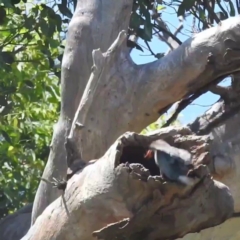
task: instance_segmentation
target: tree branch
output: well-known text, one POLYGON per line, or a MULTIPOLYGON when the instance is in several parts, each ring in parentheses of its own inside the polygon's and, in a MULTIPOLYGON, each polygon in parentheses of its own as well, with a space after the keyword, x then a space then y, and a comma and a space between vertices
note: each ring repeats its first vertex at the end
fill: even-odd
POLYGON ((69 213, 67 214, 64 206, 59 198, 49 206, 44 211, 22 240, 38 239, 51 240, 63 238, 74 239, 91 239, 92 235, 105 239, 112 239, 113 235, 119 239, 139 239, 139 233, 147 239, 154 239, 160 235, 162 240, 180 237, 189 232, 196 231, 219 224, 231 216, 233 212, 233 201, 228 188, 224 185, 212 179, 206 167, 197 163, 209 157, 207 154, 210 138, 193 136, 188 128, 169 128, 147 136, 140 135, 132 132, 126 133, 117 139, 104 156, 70 179, 64 196, 69 213), (176 144, 180 147, 193 151, 193 158, 196 165, 191 171, 191 175, 195 180, 194 187, 185 187, 175 183, 162 180, 159 176, 153 176, 152 172, 156 166, 150 165, 144 159, 145 148, 158 139, 164 139, 172 144, 176 144), (166 222, 166 218, 174 220, 174 229, 171 221, 166 222), (200 217, 192 219, 192 212, 200 217), (84 195, 85 191, 92 193, 84 195))
MULTIPOLYGON (((195 100, 203 94, 207 92, 208 91, 217 91, 216 89, 218 89, 216 85, 217 84, 223 80, 227 75, 226 76, 222 76, 216 79, 212 82, 203 87, 188 97, 185 98, 181 100, 177 106, 175 111, 172 115, 166 122, 162 127, 165 127, 171 125, 171 123, 175 121, 177 118, 180 112, 183 110, 195 100)), ((221 92, 222 93, 223 93, 223 89, 221 92)), ((220 93, 220 90, 218 92, 220 93)))

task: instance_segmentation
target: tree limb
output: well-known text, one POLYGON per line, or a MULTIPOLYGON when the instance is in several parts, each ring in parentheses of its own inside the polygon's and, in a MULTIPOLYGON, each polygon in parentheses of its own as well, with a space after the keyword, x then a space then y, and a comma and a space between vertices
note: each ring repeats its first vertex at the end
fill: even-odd
MULTIPOLYGON (((93 48, 94 44, 89 44, 89 47, 76 42, 76 30, 83 29, 81 19, 76 15, 76 19, 72 19, 74 24, 70 25, 68 36, 76 45, 80 44, 73 52, 70 47, 66 47, 65 59, 63 63, 65 73, 62 75, 67 78, 69 71, 72 71, 74 81, 69 81, 70 87, 64 82, 62 87, 63 91, 62 98, 62 110, 59 122, 55 128, 53 149, 50 154, 49 160, 42 176, 47 179, 54 177, 58 179, 67 174, 66 155, 64 149, 64 139, 66 124, 66 114, 71 119, 77 108, 73 123, 70 136, 75 143, 84 161, 99 158, 120 135, 129 130, 139 132, 146 126, 155 121, 159 116, 158 112, 182 98, 191 94, 208 83, 219 77, 239 71, 240 55, 238 50, 240 35, 238 29, 240 21, 240 17, 230 18, 224 21, 220 25, 195 35, 169 54, 155 62, 139 66, 135 65, 130 58, 125 46, 126 35, 123 31, 105 54, 98 50, 93 51, 93 66, 91 74, 83 94, 79 91, 80 85, 76 68, 86 72, 82 75, 86 83, 90 71, 84 70, 85 66, 79 64, 91 63, 89 55, 85 54, 86 49, 93 48), (83 55, 89 58, 71 63, 73 54, 79 56, 80 47, 83 55), (81 131, 74 131, 73 127, 77 121, 85 126, 81 131), (208 64, 208 56, 211 51, 213 58, 212 64, 208 64), (231 43, 225 40, 231 38, 231 43)), ((32 210, 35 216, 40 215, 44 208, 61 194, 53 190, 46 184, 41 182, 34 204, 38 210, 32 210)), ((113 8, 119 11, 126 8, 121 1, 113 2, 120 5, 113 8)), ((91 29, 92 33, 102 33, 98 25, 93 25, 97 30, 91 29)), ((89 39, 85 39, 83 44, 88 44, 89 39)), ((104 30, 107 26, 101 25, 104 30)), ((104 42, 102 49, 106 46, 104 42)), ((111 14, 111 18, 116 15, 111 14)))
POLYGON ((184 109, 195 100, 203 94, 210 90, 210 91, 214 91, 217 92, 216 88, 217 89, 218 89, 218 93, 220 93, 220 89, 221 89, 221 91, 222 95, 220 94, 219 95, 224 96, 223 95, 223 91, 222 87, 216 85, 217 84, 223 80, 227 75, 226 76, 222 76, 216 79, 205 86, 204 86, 188 97, 185 98, 180 101, 177 106, 175 111, 172 115, 166 122, 162 127, 166 127, 172 124, 177 118, 180 112, 184 109), (219 88, 217 87, 221 87, 219 88))
POLYGON ((188 128, 169 128, 146 136, 130 132, 126 133, 117 139, 104 156, 91 165, 86 167, 70 179, 65 194, 66 204, 69 211, 69 215, 65 212, 65 208, 61 202, 60 198, 49 205, 31 228, 27 234, 22 240, 32 239, 36 240, 79 239, 93 239, 92 235, 105 239, 112 239, 113 233, 118 240, 126 236, 130 239, 139 239, 138 232, 146 239, 153 240, 158 238, 165 239, 181 237, 187 233, 219 224, 231 216, 233 211, 233 201, 228 188, 224 185, 212 179, 206 167, 200 164, 210 158, 207 154, 210 139, 204 136, 200 137, 191 134, 188 128), (185 187, 175 183, 167 182, 156 176, 151 175, 155 167, 150 165, 144 159, 145 150, 149 144, 158 139, 164 139, 170 143, 186 149, 192 152, 195 166, 191 171, 191 176, 194 176, 195 182, 194 187, 185 187), (192 211, 198 218, 192 217, 192 211), (83 194, 86 190, 89 194, 83 194))

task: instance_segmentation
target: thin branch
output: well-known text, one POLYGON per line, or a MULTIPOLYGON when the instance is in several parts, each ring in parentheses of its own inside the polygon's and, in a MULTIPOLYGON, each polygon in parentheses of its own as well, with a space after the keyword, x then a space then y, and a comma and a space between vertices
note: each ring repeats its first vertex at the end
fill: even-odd
POLYGON ((238 13, 239 15, 240 13, 240 5, 239 7, 240 3, 239 5, 239 0, 236 0, 236 5, 238 13))
POLYGON ((221 4, 221 0, 217 0, 217 3, 219 7, 224 14, 227 19, 228 15, 228 14, 221 4))
POLYGON ((240 105, 236 105, 238 106, 233 107, 230 109, 224 112, 219 116, 218 116, 206 125, 200 129, 197 133, 198 135, 202 135, 209 134, 212 130, 220 125, 224 122, 225 122, 236 114, 240 111, 240 105))
POLYGON ((175 111, 172 115, 166 122, 166 123, 162 125, 162 128, 169 126, 170 124, 176 120, 180 112, 184 109, 190 104, 197 98, 201 95, 199 92, 198 94, 194 94, 189 97, 183 99, 179 101, 178 106, 177 106, 175 111))
POLYGON ((214 9, 214 3, 212 7, 210 6, 209 1, 210 0, 204 0, 205 5, 209 13, 210 15, 211 13, 211 18, 212 16, 214 20, 218 23, 220 22, 220 20, 216 14, 215 13, 213 7, 214 9))
POLYGON ((179 34, 180 32, 183 28, 183 24, 181 22, 180 24, 174 33, 174 36, 177 36, 178 32, 179 34))
POLYGON ((153 56, 157 58, 156 54, 153 52, 149 45, 147 41, 146 40, 144 41, 148 48, 148 49, 153 56))
POLYGON ((206 105, 205 105, 194 103, 189 104, 193 106, 206 107, 212 107, 213 105, 214 104, 206 105))
POLYGON ((183 25, 182 23, 180 26, 177 30, 175 34, 172 34, 170 30, 168 28, 165 22, 163 22, 160 16, 161 16, 158 12, 156 8, 153 8, 152 13, 152 19, 155 20, 154 23, 155 27, 157 24, 158 28, 157 26, 156 28, 162 32, 163 32, 163 36, 162 36, 159 34, 158 34, 160 39, 164 41, 164 42, 168 44, 171 49, 175 49, 177 47, 173 45, 176 45, 175 42, 179 45, 178 46, 182 44, 182 43, 176 36, 178 32, 182 29, 181 25, 183 25))
POLYGON ((224 87, 216 85, 212 86, 209 88, 209 91, 213 93, 214 94, 220 95, 222 97, 227 96, 229 92, 230 88, 228 87, 224 87))
POLYGON ((207 92, 211 86, 218 84, 220 82, 230 74, 228 74, 223 76, 222 76, 215 79, 214 81, 209 83, 201 88, 197 91, 191 95, 182 99, 178 104, 178 105, 174 113, 173 114, 166 122, 162 127, 166 127, 170 125, 172 122, 176 120, 180 112, 184 109, 196 99, 202 95, 203 94, 207 92))
POLYGON ((165 29, 162 27, 156 24, 153 24, 154 27, 163 32, 167 34, 171 37, 180 45, 183 43, 172 33, 166 29, 165 29))
POLYGON ((144 41, 147 46, 149 51, 150 51, 151 54, 155 56, 155 54, 151 49, 147 41, 146 40, 144 41))

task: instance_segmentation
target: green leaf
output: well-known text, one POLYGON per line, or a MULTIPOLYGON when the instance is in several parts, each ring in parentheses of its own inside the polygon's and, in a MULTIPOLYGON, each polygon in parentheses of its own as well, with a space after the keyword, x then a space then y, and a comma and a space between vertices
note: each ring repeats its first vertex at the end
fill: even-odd
POLYGON ((9 146, 8 151, 8 152, 12 152, 14 149, 14 147, 13 146, 9 146))
POLYGON ((40 28, 42 33, 47 36, 48 34, 49 27, 47 22, 45 21, 47 20, 41 19, 39 23, 40 28))
POLYGON ((150 21, 150 23, 146 22, 144 24, 145 40, 147 41, 151 41, 152 37, 152 25, 150 21))
POLYGON ((146 7, 142 4, 140 4, 140 11, 139 9, 140 14, 144 16, 147 22, 151 22, 151 18, 150 13, 146 7))
POLYGON ((217 16, 220 20, 224 20, 228 18, 228 16, 224 16, 226 15, 224 13, 220 11, 221 12, 217 12, 216 14, 217 16))
POLYGON ((16 118, 14 118, 13 123, 13 127, 16 128, 18 127, 18 119, 16 118))
POLYGON ((202 21, 205 21, 206 17, 205 12, 202 8, 199 8, 199 16, 202 21))
POLYGON ((59 11, 64 15, 70 18, 72 18, 72 14, 70 10, 66 7, 66 4, 65 6, 62 2, 62 4, 58 4, 59 11))
POLYGON ((158 5, 157 7, 157 11, 161 11, 165 9, 166 9, 166 7, 162 5, 158 5))
POLYGON ((11 139, 6 131, 2 130, 1 129, 1 133, 4 138, 8 143, 12 144, 12 143, 11 139))
POLYGON ((21 0, 11 0, 11 2, 13 5, 18 4, 19 4, 21 0))
POLYGON ((0 25, 3 25, 5 20, 6 14, 6 9, 5 11, 4 7, 0 6, 0 25))
POLYGON ((188 11, 194 6, 195 2, 195 0, 183 0, 178 9, 177 14, 179 16, 184 15, 186 11, 188 11))
POLYGON ((233 4, 231 0, 229 0, 230 12, 230 16, 235 16, 235 9, 233 4))
POLYGON ((29 80, 25 80, 24 83, 30 88, 34 88, 34 83, 33 82, 29 80))
POLYGON ((143 24, 144 20, 140 17, 142 16, 139 16, 136 12, 132 12, 131 16, 130 21, 129 27, 132 28, 136 29, 139 28, 140 25, 143 24))
POLYGON ((12 52, 4 52, 4 51, 0 53, 0 58, 1 56, 2 60, 4 63, 9 65, 13 63, 14 61, 14 57, 12 52))
POLYGON ((131 48, 135 48, 143 52, 144 52, 140 45, 139 45, 135 42, 130 40, 129 38, 127 41, 127 46, 131 48))

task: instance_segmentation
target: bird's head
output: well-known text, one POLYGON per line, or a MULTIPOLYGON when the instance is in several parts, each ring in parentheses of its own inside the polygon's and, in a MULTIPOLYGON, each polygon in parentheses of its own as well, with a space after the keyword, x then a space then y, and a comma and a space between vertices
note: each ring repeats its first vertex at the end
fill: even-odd
POLYGON ((154 153, 153 150, 147 150, 146 154, 144 156, 145 159, 149 160, 153 158, 154 157, 154 153))

